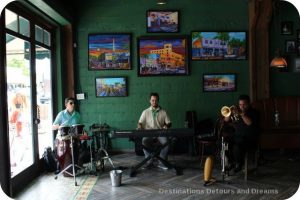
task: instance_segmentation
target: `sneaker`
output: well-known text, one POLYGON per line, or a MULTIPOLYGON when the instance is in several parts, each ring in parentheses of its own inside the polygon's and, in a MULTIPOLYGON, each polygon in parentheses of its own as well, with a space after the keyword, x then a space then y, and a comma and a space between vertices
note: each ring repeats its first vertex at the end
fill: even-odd
POLYGON ((156 166, 159 168, 164 170, 168 170, 168 166, 167 168, 164 164, 160 163, 156 166))
POLYGON ((150 169, 154 167, 154 166, 153 162, 148 162, 150 163, 146 163, 146 164, 142 166, 142 169, 150 169))

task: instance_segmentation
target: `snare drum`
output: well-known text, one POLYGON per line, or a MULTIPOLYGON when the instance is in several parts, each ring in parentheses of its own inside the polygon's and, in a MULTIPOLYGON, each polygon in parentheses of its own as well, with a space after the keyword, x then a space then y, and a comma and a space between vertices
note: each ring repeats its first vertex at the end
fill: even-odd
POLYGON ((74 124, 76 125, 72 125, 71 130, 72 135, 74 136, 78 136, 83 135, 83 131, 84 125, 80 124, 74 124))

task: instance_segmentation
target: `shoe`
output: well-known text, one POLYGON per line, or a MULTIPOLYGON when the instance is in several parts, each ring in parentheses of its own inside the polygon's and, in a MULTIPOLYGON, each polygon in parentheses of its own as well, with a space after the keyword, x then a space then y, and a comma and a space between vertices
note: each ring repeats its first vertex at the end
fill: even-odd
POLYGON ((239 164, 235 167, 234 172, 235 173, 237 173, 242 170, 242 165, 239 164))
POLYGON ((164 164, 160 163, 156 166, 159 168, 164 170, 168 170, 168 166, 167 168, 164 164))
POLYGON ((148 162, 150 163, 146 163, 146 164, 142 166, 142 169, 149 169, 154 168, 154 166, 153 162, 148 162))

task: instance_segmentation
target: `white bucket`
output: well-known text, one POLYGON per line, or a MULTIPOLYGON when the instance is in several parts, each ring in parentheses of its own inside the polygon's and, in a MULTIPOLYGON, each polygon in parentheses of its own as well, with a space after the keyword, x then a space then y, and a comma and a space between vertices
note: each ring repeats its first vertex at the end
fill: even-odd
POLYGON ((110 171, 111 182, 113 187, 117 187, 121 185, 122 174, 122 170, 114 170, 110 171))

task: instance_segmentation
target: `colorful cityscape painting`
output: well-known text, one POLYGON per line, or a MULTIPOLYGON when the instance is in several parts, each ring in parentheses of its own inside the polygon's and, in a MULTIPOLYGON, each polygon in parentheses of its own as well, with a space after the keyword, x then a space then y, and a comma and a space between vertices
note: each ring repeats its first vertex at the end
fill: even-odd
POLYGON ((179 32, 179 12, 177 11, 147 11, 147 32, 179 32))
POLYGON ((88 57, 89 62, 88 67, 91 70, 120 69, 131 69, 131 51, 130 53, 131 48, 130 44, 131 44, 131 34, 91 34, 88 38, 88 45, 89 50, 88 54, 89 58, 88 57))
POLYGON ((206 92, 231 92, 236 90, 236 74, 204 74, 203 77, 203 91, 206 92))
POLYGON ((247 59, 247 39, 246 32, 206 32, 194 31, 191 33, 192 37, 192 60, 243 60, 247 59))
POLYGON ((96 97, 118 97, 127 96, 127 88, 126 77, 99 77, 101 78, 96 78, 96 97))
POLYGON ((146 76, 169 75, 188 75, 188 63, 187 38, 184 36, 175 36, 171 37, 157 36, 151 37, 143 37, 139 38, 138 43, 138 55, 139 63, 138 76, 146 76))

